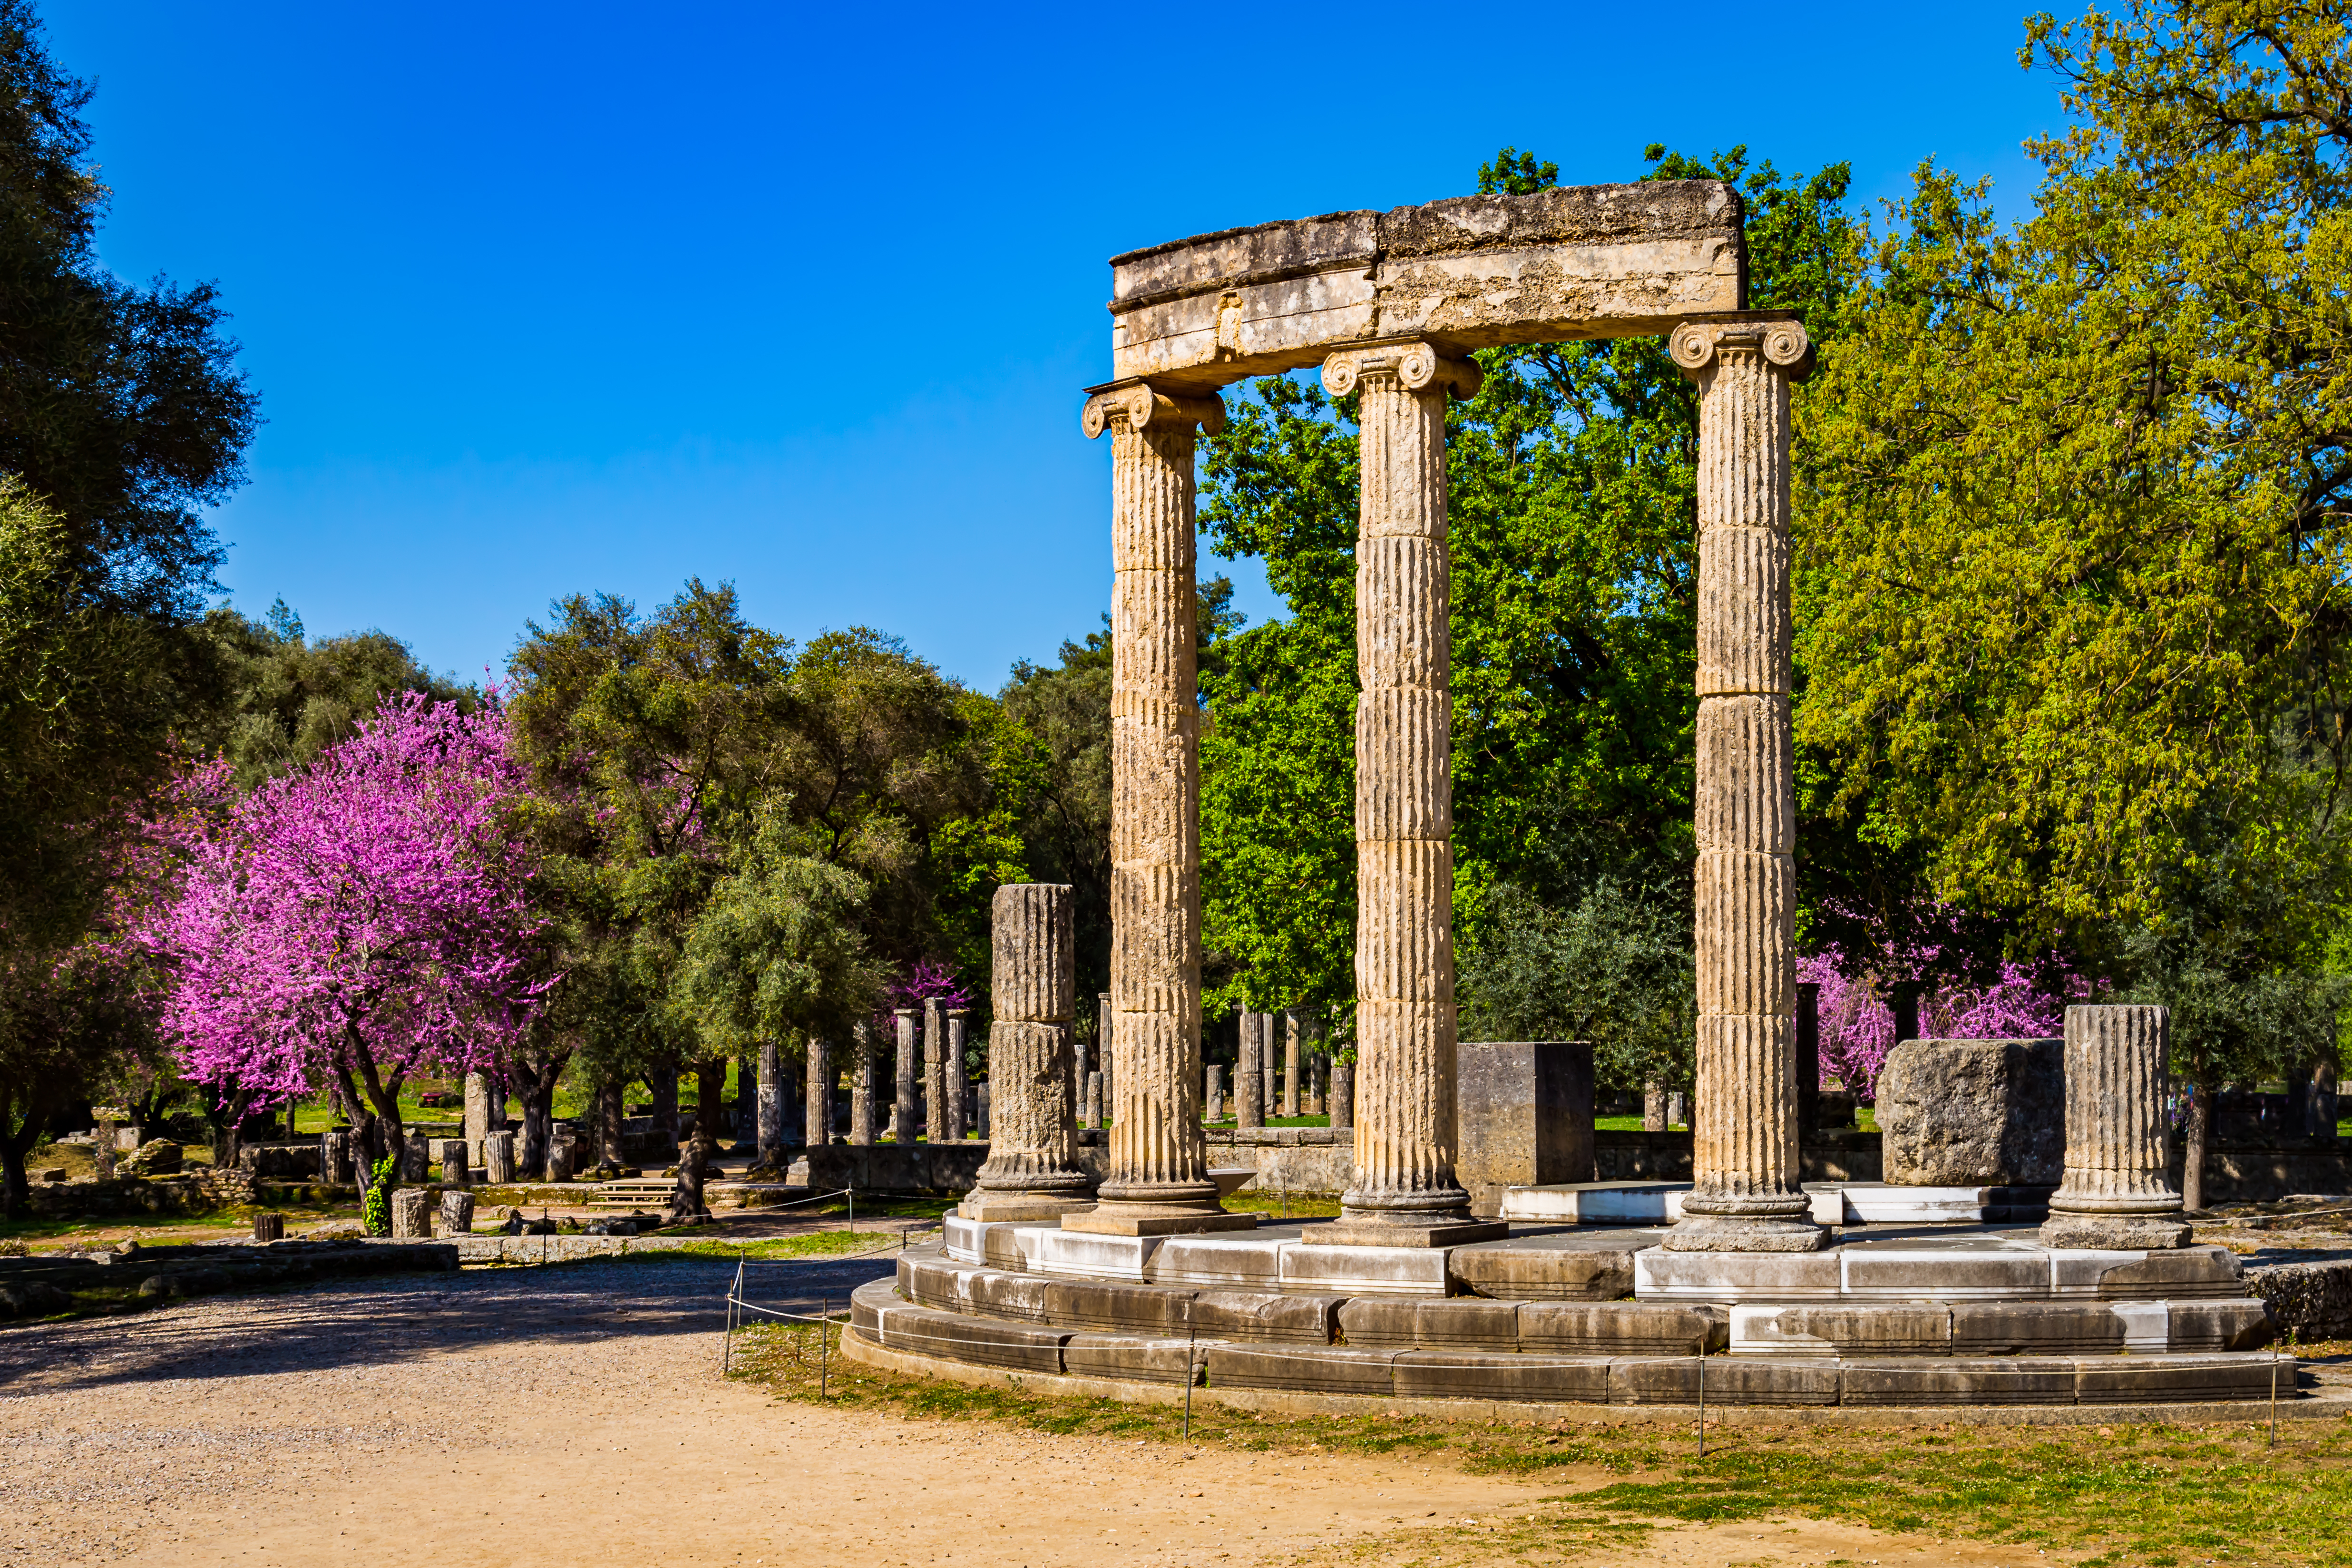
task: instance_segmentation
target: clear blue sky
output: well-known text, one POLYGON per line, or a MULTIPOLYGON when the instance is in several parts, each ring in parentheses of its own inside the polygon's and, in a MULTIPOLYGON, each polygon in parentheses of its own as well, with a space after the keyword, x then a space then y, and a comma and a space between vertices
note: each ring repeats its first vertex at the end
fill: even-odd
MULTIPOLYGON (((2016 66, 2021 5, 1876 5, 1065 7, 193 5, 48 0, 49 43, 63 67, 99 81, 92 118, 113 204, 101 254, 120 274, 219 283, 267 421, 250 454, 251 485, 217 512, 234 601, 257 613, 282 594, 316 633, 380 626, 462 675, 502 664, 524 622, 564 591, 609 590, 653 605, 691 574, 737 581, 753 618, 793 636, 859 622, 895 632, 952 674, 992 691, 1010 667, 1097 624, 1108 593, 1108 453, 1078 432, 1079 387, 1108 376, 1108 256, 1201 231, 1336 209, 1388 206, 1469 192, 1477 165, 1507 142, 1557 161, 1571 183, 1633 178, 1648 141, 1699 153, 1741 142, 1790 171, 1850 159, 1862 197, 1896 195, 1923 155, 1995 180, 2012 212, 2032 185, 2020 140, 2057 121, 2053 83, 2016 66)), ((1276 607, 1246 563, 1233 571, 1253 621, 1276 607)))

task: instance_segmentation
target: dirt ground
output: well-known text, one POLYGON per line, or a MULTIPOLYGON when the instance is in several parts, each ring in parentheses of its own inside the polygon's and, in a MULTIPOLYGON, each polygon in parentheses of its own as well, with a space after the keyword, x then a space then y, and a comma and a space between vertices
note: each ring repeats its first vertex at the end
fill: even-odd
MULTIPOLYGON (((0 1563, 303 1564, 368 1561, 465 1568, 540 1562, 969 1563, 977 1568, 1097 1568, 1108 1563, 1495 1563, 1524 1561, 1481 1538, 1553 1497, 1606 1479, 1556 1472, 1537 1482, 1474 1476, 1416 1459, 1177 1449, 960 1422, 915 1421, 790 1404, 719 1376, 720 1302, 731 1265, 671 1259, 352 1282, 300 1294, 205 1300, 134 1317, 0 1329, 0 1563)), ((1796 1521, 1659 1531, 1641 1549, 1577 1550, 1580 1564, 2011 1563, 2056 1559, 1796 1521)), ((773 1266, 771 1300, 837 1302, 888 1262, 816 1261, 773 1266)))

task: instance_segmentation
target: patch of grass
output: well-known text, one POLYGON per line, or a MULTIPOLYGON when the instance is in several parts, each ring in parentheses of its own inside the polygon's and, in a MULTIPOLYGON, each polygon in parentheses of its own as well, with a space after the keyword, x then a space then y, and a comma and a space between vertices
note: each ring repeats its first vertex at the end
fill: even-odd
MULTIPOLYGON (((1539 1479, 1574 1469, 1610 1478, 1546 1500, 1542 1510, 1509 1523, 1416 1534, 1433 1562, 1456 1561, 1464 1551, 1556 1556, 1577 1545, 1634 1544, 1659 1523, 1738 1521, 1801 1517, 2063 1552, 2093 1565, 2189 1561, 2352 1564, 2352 1420, 2282 1422, 2275 1448, 2259 1424, 2219 1424, 2089 1427, 1972 1427, 1960 1421, 1913 1428, 1808 1427, 1714 1428, 1700 1458, 1690 1426, 1469 1425, 1410 1415, 1284 1418, 1202 1405, 1194 1408, 1191 1441, 1252 1451, 1414 1453, 1444 1458, 1470 1471, 1539 1479)), ((1055 1397, 899 1376, 839 1359, 837 1329, 825 1343, 827 1404, 899 1416, 990 1421, 1045 1432, 1172 1443, 1183 1433, 1180 1408, 1055 1397)), ((730 1373, 796 1402, 817 1399, 820 1354, 814 1328, 759 1326, 737 1331, 730 1373)))
POLYGON ((845 1228, 737 1243, 718 1240, 691 1242, 666 1254, 732 1259, 775 1260, 894 1253, 901 1249, 901 1239, 896 1229, 862 1228, 854 1232, 845 1228))

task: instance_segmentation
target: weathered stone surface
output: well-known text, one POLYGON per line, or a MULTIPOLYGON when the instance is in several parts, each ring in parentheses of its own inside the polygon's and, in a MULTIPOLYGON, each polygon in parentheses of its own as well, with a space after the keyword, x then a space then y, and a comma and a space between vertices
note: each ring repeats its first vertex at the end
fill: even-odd
POLYGON ((1619 1359, 1611 1365, 1610 1403, 1693 1405, 1699 1401, 1702 1377, 1708 1403, 1772 1406, 1833 1406, 1839 1402, 1839 1369, 1835 1361, 1809 1361, 1793 1357, 1721 1357, 1655 1360, 1619 1359))
POLYGON ((467 1145, 463 1139, 446 1140, 441 1152, 442 1180, 445 1185, 462 1186, 470 1185, 467 1145))
POLYGON ((1663 1246, 1675 1251, 1802 1251, 1822 1243, 1801 1183, 1795 1056, 1793 784, 1790 742, 1790 387, 1811 362, 1804 329, 1790 317, 1758 315, 1688 320, 1675 329, 1669 350, 1699 389, 1697 751, 1695 878, 1698 1016, 1694 1186, 1663 1246))
POLYGON ((1951 1351, 1951 1312, 1938 1303, 1874 1306, 1815 1306, 1734 1305, 1730 1310, 1730 1349, 1736 1354, 1834 1354, 1842 1355, 1946 1355, 1951 1351))
POLYGON ((1840 1404, 1851 1406, 2073 1404, 2075 1396, 2076 1363, 2063 1358, 1995 1357, 1955 1358, 1885 1360, 1864 1357, 1843 1360, 1840 1368, 1840 1404))
POLYGON ((2277 1332, 2265 1301, 2255 1300, 2175 1302, 2168 1304, 2168 1348, 2174 1353, 2243 1352, 2258 1349, 2273 1341, 2277 1332))
POLYGON ((1461 1042, 1457 1057, 1460 1145, 1456 1173, 1475 1216, 1498 1218, 1507 1186, 1591 1181, 1594 1174, 1592 1049, 1589 1041, 1486 1042, 1461 1042))
POLYGON ((920 1063, 919 1030, 916 1009, 904 1008, 894 1009, 896 1049, 895 1100, 891 1128, 898 1145, 912 1145, 918 1141, 921 1132, 919 1102, 920 1063))
POLYGON ((1087 1283, 1057 1280, 1047 1286, 1046 1320, 1058 1326, 1160 1336, 1184 1333, 1194 1292, 1162 1287, 1087 1283))
POLYGON ((510 1183, 515 1179, 514 1160, 515 1134, 509 1131, 498 1131, 487 1134, 484 1139, 484 1180, 493 1185, 510 1183))
POLYGON ((2064 1171, 2066 1088, 2063 1040, 1928 1040, 1900 1042, 1889 1051, 1877 1087, 1876 1122, 1883 1134, 1885 1180, 1899 1186, 2029 1186, 2058 1184, 2064 1171))
MULTIPOLYGON (((996 1015, 991 1037, 992 1141, 964 1212, 971 1218, 991 1218, 977 1211, 997 1197, 1083 1203, 1089 1180, 1075 1160, 1075 1128, 1070 1107, 1075 988, 1072 888, 1066 884, 1008 884, 998 889, 992 899, 992 952, 996 1015)), ((1023 1218, 1045 1218, 1024 1210, 1023 1218)))
POLYGON ((1722 1349, 1727 1343, 1727 1319, 1704 1308, 1646 1302, 1569 1303, 1525 1302, 1520 1305, 1517 1327, 1522 1351, 1569 1355, 1654 1355, 1696 1356, 1704 1348, 1722 1349))
POLYGON ((2290 1333, 2303 1342, 2352 1338, 2352 1259, 2315 1263, 2292 1263, 2249 1268, 2245 1272, 2246 1285, 2267 1303, 2279 1333, 2290 1333))
POLYGON ((2169 1013, 2161 1006, 2070 1006, 2065 1020, 2066 1146, 2063 1183, 2051 1200, 2051 1217, 2042 1231, 2045 1243, 2054 1247, 2179 1248, 2189 1241, 2189 1228, 2179 1221, 2182 1200, 2168 1181, 2164 1100, 2169 1013))
POLYGON ((402 1188, 393 1192, 390 1204, 391 1234, 394 1239, 430 1239, 430 1192, 422 1188, 402 1188))
POLYGON ((2079 1361, 2076 1364, 2076 1402, 2082 1405, 2156 1402, 2179 1403, 2265 1399, 2274 1385, 2283 1396, 2294 1389, 2294 1361, 2288 1357, 2275 1364, 2262 1356, 2210 1356, 2130 1355, 2079 1361))
POLYGON ((1398 1397, 1470 1398, 1541 1402, 1606 1404, 1608 1397, 1610 1363, 1604 1358, 1564 1358, 1513 1354, 1473 1353, 1423 1349, 1398 1354, 1391 1362, 1392 1390, 1398 1397))
POLYGON ((1120 1226, 1148 1216, 1155 1227, 1189 1218, 1206 1227, 1225 1223, 1214 1184, 1205 1177, 1200 1124, 1200 878, 1194 463, 1197 430, 1221 428, 1224 412, 1216 400, 1173 397, 1134 382, 1104 387, 1089 398, 1081 420, 1087 435, 1111 435, 1113 483, 1111 894, 1112 944, 1106 1092, 1110 1126, 1108 1170, 1096 1210, 1065 1224, 1120 1226))
POLYGON ((1336 1062, 1331 1066, 1329 1119, 1331 1130, 1351 1132, 1354 1124, 1355 1071, 1353 1062, 1336 1062))
POLYGON ((2125 1348, 2124 1322, 2105 1304, 2086 1302, 1979 1301, 1954 1303, 1950 1309, 1952 1348, 1954 1355, 2049 1355, 2116 1354, 2125 1348))
POLYGON ((441 1195, 440 1207, 443 1230, 448 1235, 458 1237, 469 1235, 472 1230, 476 1201, 472 1193, 463 1190, 445 1190, 441 1195))
POLYGON ((1448 1268, 1464 1287, 1481 1297, 1517 1301, 1614 1301, 1630 1293, 1634 1286, 1632 1251, 1615 1249, 1575 1249, 1484 1244, 1462 1248, 1450 1254, 1448 1268))
POLYGON ((1072 1334, 1063 1347, 1064 1370, 1069 1375, 1176 1385, 1197 1381, 1207 1362, 1208 1348, 1184 1339, 1145 1339, 1083 1333, 1072 1334))
POLYGON ((1276 1345, 1219 1344, 1211 1348, 1208 1358, 1208 1383, 1216 1387, 1289 1389, 1322 1393, 1386 1396, 1394 1393, 1391 1369, 1396 1351, 1322 1349, 1310 1353, 1276 1345))
POLYGON ((934 1146, 948 1140, 949 1134, 949 1092, 945 1034, 946 1025, 944 1002, 935 996, 926 1000, 923 1011, 923 1051, 925 1137, 934 1146))
POLYGON ((985 1315, 1012 1320, 1043 1322, 1048 1321, 1048 1290, 1051 1282, 1038 1276, 1011 1273, 991 1270, 971 1275, 965 1287, 972 1311, 985 1315))
POLYGON ((1337 1332, 1337 1312, 1348 1298, 1333 1295, 1202 1291, 1195 1295, 1192 1310, 1193 1329, 1201 1337, 1251 1342, 1272 1342, 1322 1345, 1331 1344, 1337 1332))
POLYGON ((1559 188, 1528 194, 1463 197, 1382 213, 1347 212, 1198 236, 1113 257, 1114 357, 1118 374, 1199 391, 1315 363, 1335 347, 1367 339, 1428 337, 1456 355, 1476 346, 1664 331, 1686 314, 1740 307, 1740 202, 1728 184, 1702 181, 1559 188))

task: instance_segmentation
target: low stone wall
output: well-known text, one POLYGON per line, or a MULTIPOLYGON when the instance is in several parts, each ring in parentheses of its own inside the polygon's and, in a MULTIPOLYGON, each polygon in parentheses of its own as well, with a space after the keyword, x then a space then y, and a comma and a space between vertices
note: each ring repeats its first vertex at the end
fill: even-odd
POLYGON ((320 1177, 321 1149, 316 1137, 300 1143, 248 1145, 239 1150, 238 1167, 259 1181, 316 1181, 320 1177))
POLYGON ((261 1245, 135 1245, 127 1249, 90 1255, 44 1254, 20 1259, 0 1259, 0 1319, 45 1317, 67 1312, 111 1311, 186 1297, 317 1280, 397 1272, 449 1270, 459 1266, 458 1248, 449 1242, 391 1242, 352 1239, 328 1241, 289 1240, 261 1245))
MULTIPOLYGON (((2307 1145, 2279 1146, 2223 1146, 2213 1149, 2207 1159, 2205 1200, 2208 1205, 2268 1202, 2300 1194, 2332 1195, 2352 1193, 2352 1157, 2341 1150, 2307 1145)), ((2176 1143, 2168 1171, 2177 1189, 2182 1172, 2182 1152, 2176 1143)))
POLYGON ((2245 1270, 2245 1279, 2252 1291, 2266 1301, 2282 1335, 2302 1343, 2352 1338, 2352 1260, 2252 1266, 2245 1270))

